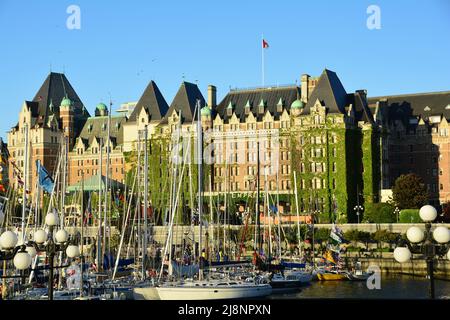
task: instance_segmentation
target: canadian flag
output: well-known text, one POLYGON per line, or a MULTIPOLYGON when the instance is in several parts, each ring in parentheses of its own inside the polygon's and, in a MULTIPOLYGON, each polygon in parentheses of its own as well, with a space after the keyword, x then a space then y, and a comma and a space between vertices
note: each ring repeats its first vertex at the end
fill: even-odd
POLYGON ((269 46, 268 42, 264 41, 266 40, 264 38, 262 41, 262 47, 264 48, 268 48, 269 46))

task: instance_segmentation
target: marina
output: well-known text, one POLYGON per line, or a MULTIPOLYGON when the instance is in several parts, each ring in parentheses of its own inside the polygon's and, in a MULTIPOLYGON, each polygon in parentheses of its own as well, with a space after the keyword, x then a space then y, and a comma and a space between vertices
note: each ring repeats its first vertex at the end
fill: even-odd
MULTIPOLYGON (((121 305, 143 305, 145 316, 151 315, 158 305, 166 306, 163 313, 197 317, 270 316, 281 309, 301 318, 306 310, 324 318, 346 313, 362 316, 374 309, 386 313, 384 306, 357 313, 351 308, 365 301, 395 305, 409 299, 418 304, 447 304, 450 299, 450 122, 449 60, 450 44, 441 40, 449 36, 442 18, 448 10, 440 1, 428 5, 379 0, 377 4, 306 1, 256 3, 200 1, 113 3, 79 0, 75 4, 11 1, 0 3, 0 31, 5 49, 0 51, 3 73, 0 126, 6 138, 0 137, 0 307, 9 304, 38 313, 52 309, 41 308, 39 304, 85 303, 103 312, 111 304, 125 312, 125 318, 138 315, 136 308, 121 305), (348 303, 348 308, 330 306, 348 303)), ((74 313, 79 317, 92 315, 82 308, 74 313)))

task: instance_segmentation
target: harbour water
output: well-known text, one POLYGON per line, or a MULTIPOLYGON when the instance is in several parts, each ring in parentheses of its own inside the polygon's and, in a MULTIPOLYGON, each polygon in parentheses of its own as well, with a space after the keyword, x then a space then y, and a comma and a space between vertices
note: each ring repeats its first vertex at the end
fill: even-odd
MULTIPOLYGON (((377 289, 369 290, 365 281, 315 281, 298 292, 286 294, 273 294, 268 299, 356 299, 427 299, 428 295, 429 281, 423 277, 415 277, 404 275, 382 275, 381 282, 381 289, 377 289)), ((440 280, 435 280, 435 294, 437 299, 450 299, 450 281, 440 280)))

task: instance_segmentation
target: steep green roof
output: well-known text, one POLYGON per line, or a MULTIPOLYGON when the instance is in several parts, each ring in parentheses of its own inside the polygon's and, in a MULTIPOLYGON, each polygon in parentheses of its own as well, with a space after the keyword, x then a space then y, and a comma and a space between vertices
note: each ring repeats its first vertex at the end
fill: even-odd
POLYGON ((99 103, 96 107, 96 109, 101 110, 107 110, 107 106, 103 103, 99 103))
POLYGON ((304 102, 298 99, 294 101, 291 105, 291 109, 300 109, 304 108, 304 102))
POLYGON ((66 97, 62 100, 61 105, 61 106, 68 107, 72 106, 73 104, 73 102, 68 98, 66 97))
POLYGON ((207 106, 206 106, 202 108, 201 111, 201 116, 211 116, 211 109, 207 106))

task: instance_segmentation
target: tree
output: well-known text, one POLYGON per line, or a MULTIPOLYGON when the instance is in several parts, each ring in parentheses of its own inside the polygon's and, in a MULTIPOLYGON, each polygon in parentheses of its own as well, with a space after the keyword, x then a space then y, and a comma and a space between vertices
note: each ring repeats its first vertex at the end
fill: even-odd
POLYGON ((364 217, 364 222, 371 223, 392 223, 396 222, 395 208, 392 204, 386 203, 368 203, 365 210, 364 217))
POLYGON ((371 234, 368 232, 363 231, 359 231, 359 240, 363 243, 364 243, 366 247, 366 251, 368 251, 368 249, 369 243, 373 241, 372 238, 371 234))
POLYGON ((372 238, 376 241, 382 243, 380 242, 388 243, 389 245, 389 247, 398 240, 399 235, 398 233, 394 233, 384 229, 382 230, 378 230, 372 234, 372 238))
POLYGON ((392 190, 393 194, 393 199, 397 206, 401 209, 408 209, 419 208, 427 203, 429 194, 423 181, 421 177, 413 173, 411 173, 406 175, 402 175, 396 179, 395 184, 392 190))

